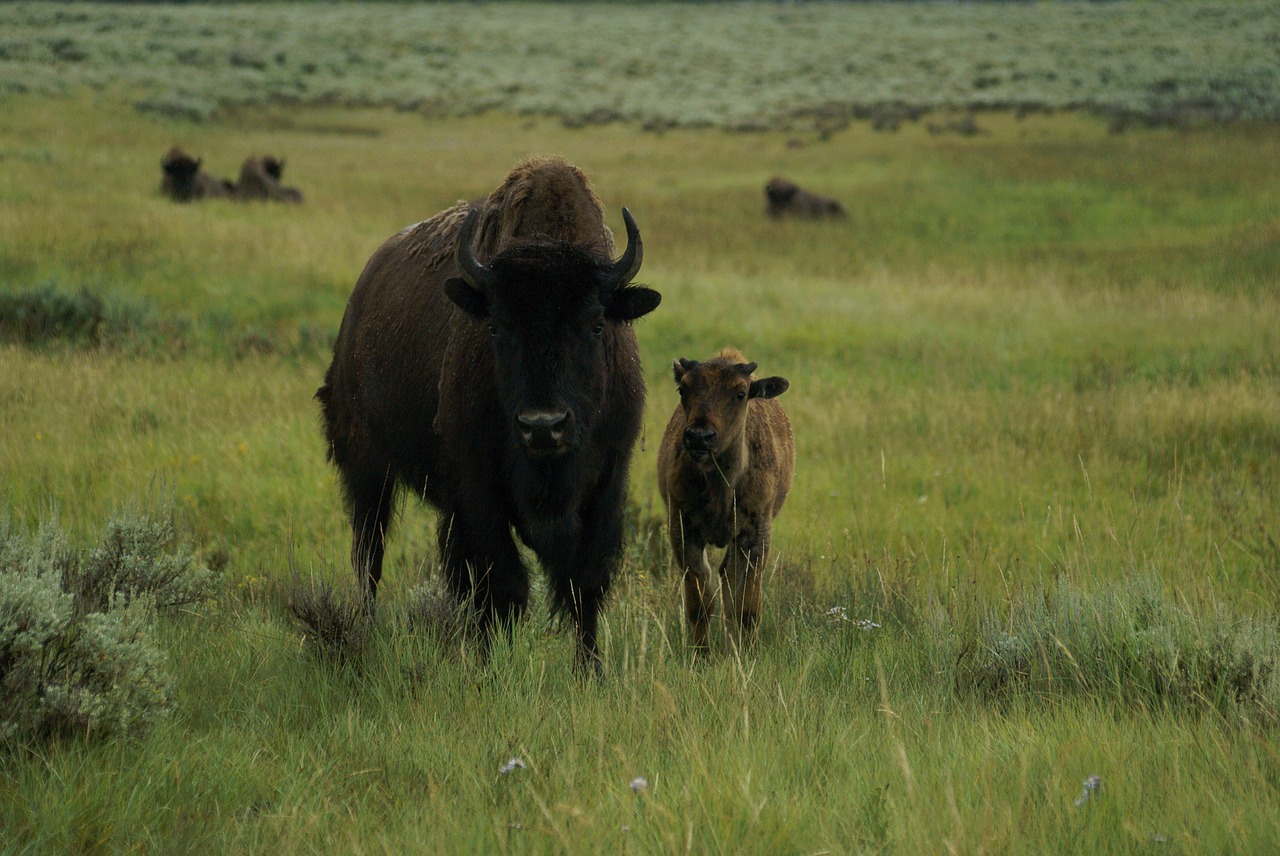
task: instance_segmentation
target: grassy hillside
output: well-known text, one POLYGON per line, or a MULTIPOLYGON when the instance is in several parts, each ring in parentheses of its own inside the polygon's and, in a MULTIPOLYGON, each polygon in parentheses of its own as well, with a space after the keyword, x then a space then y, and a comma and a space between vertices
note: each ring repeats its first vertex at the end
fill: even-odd
MULTIPOLYGON (((712 127, 646 132, 630 121, 572 127, 557 116, 494 110, 467 117, 335 104, 239 104, 200 122, 133 108, 149 92, 131 77, 148 53, 97 92, 31 93, 0 96, 0 516, 27 533, 54 517, 73 545, 93 545, 116 510, 164 487, 172 494, 181 536, 220 579, 214 599, 156 623, 173 697, 150 731, 105 739, 93 733, 0 743, 0 849, 8 851, 706 853, 1271 852, 1280 844, 1280 523, 1280 173, 1280 131, 1267 123, 1132 129, 1121 135, 1087 114, 981 114, 979 135, 931 134, 922 121, 886 135, 866 123, 739 133, 712 127), (664 293, 663 304, 637 326, 649 391, 644 443, 635 456, 626 563, 604 618, 605 680, 574 679, 571 640, 546 618, 541 588, 526 622, 482 665, 472 640, 450 634, 438 596, 432 513, 406 504, 388 553, 385 607, 364 646, 340 663, 315 653, 316 632, 291 619, 287 600, 318 580, 349 594, 346 524, 312 400, 350 289, 368 255, 396 229, 492 188, 522 155, 557 152, 587 169, 617 231, 626 204, 646 240, 642 281, 664 293), (758 652, 691 657, 660 525, 653 469, 661 429, 675 402, 670 360, 706 356, 728 343, 793 383, 784 398, 799 444, 796 485, 778 522, 758 652), (177 142, 229 178, 248 153, 283 155, 304 205, 172 204, 158 194, 160 155, 177 142), (838 223, 769 222, 763 215, 763 183, 777 173, 843 201, 851 215, 838 223), (7 323, 21 307, 58 305, 94 319, 96 334, 22 338, 7 323)), ((176 21, 187 7, 17 6, 0 16, 72 14, 114 20, 176 21)), ((1038 4, 1009 13, 1130 15, 1153 6, 1038 4)), ((820 20, 838 7, 746 7, 766 16, 820 20)), ((284 6, 191 9, 193 15, 287 14, 284 6)), ((968 6, 911 6, 902 18, 961 15, 968 6)), ((475 11, 401 6, 409 42, 418 16, 475 11)), ((304 6, 320 22, 364 8, 304 6)), ((0 24, 7 58, 25 36, 0 24)), ((0 544, 0 571, 13 572, 12 551, 0 544)), ((680 6, 664 22, 701 14, 680 6)))

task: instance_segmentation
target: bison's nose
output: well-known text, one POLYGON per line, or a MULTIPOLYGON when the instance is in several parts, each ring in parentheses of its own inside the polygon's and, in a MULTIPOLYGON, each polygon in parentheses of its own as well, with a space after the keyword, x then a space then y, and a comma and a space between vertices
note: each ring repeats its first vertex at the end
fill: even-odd
POLYGON ((534 451, 555 451, 564 445, 571 422, 569 413, 563 410, 553 411, 536 410, 522 412, 516 417, 521 437, 527 448, 534 451))
POLYGON ((703 427, 691 427, 686 428, 684 435, 684 444, 687 450, 702 452, 709 451, 713 449, 717 434, 714 429, 703 427))

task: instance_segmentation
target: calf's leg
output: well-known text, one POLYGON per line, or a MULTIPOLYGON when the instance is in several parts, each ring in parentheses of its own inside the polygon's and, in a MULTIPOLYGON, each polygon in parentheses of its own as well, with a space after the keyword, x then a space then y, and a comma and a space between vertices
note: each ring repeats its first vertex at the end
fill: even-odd
POLYGON ((732 617, 735 628, 735 640, 749 647, 754 645, 762 606, 762 580, 768 557, 770 542, 769 526, 745 526, 739 531, 733 542, 726 550, 720 573, 726 580, 727 610, 732 617))

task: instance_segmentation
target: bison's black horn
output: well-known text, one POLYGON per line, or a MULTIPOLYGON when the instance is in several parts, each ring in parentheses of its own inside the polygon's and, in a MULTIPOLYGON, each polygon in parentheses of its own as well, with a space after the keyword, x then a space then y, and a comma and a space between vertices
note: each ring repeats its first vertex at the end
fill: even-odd
POLYGON ((479 213, 478 209, 471 209, 459 229, 455 251, 455 261, 464 280, 474 288, 483 292, 490 292, 494 279, 492 271, 477 260, 472 249, 472 238, 475 224, 479 213))
POLYGON ((627 232, 628 242, 626 250, 614 265, 609 278, 609 288, 625 287, 637 274, 642 264, 643 246, 638 227, 628 209, 624 207, 622 212, 627 232))

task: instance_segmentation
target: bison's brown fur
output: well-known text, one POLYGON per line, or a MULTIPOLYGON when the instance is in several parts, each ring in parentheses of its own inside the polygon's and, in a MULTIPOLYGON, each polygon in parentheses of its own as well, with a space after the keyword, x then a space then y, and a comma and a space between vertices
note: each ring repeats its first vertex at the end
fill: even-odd
POLYGON ((679 358, 672 367, 681 398, 666 427, 659 452, 657 473, 660 493, 665 504, 673 555, 684 574, 685 607, 694 647, 706 648, 718 588, 706 556, 707 545, 726 548, 719 570, 720 583, 740 641, 753 642, 761 610, 763 573, 770 549, 772 524, 790 490, 794 469, 794 442, 790 422, 776 398, 790 387, 783 377, 756 378, 752 373, 757 367, 734 348, 724 348, 715 358, 702 362, 679 358))
POLYGON ((779 176, 773 178, 765 185, 766 202, 766 213, 773 218, 795 217, 808 219, 841 218, 848 216, 844 206, 836 200, 806 191, 787 179, 779 176))
POLYGON ((641 422, 645 388, 632 320, 657 306, 657 292, 627 284, 641 263, 640 233, 627 212, 628 250, 615 264, 613 238, 603 221, 603 208, 581 171, 557 158, 535 158, 518 165, 478 208, 465 201, 393 236, 370 258, 349 300, 324 385, 318 390, 331 457, 339 468, 352 517, 352 563, 371 603, 380 579, 384 542, 400 486, 439 508, 438 539, 447 583, 456 597, 474 603, 483 626, 509 625, 525 610, 530 585, 512 531, 533 550, 548 573, 554 607, 575 619, 580 663, 598 665, 595 622, 621 553, 623 508, 630 456, 641 422))
POLYGON ((283 186, 280 182, 284 161, 270 156, 263 157, 249 156, 242 164, 238 179, 232 192, 234 198, 241 201, 269 200, 296 203, 302 202, 302 192, 295 188, 283 186))
POLYGON ((175 145, 162 157, 161 164, 163 174, 160 189, 162 194, 178 202, 184 202, 206 198, 222 198, 230 195, 232 186, 230 182, 215 177, 201 170, 202 159, 193 157, 175 145))

